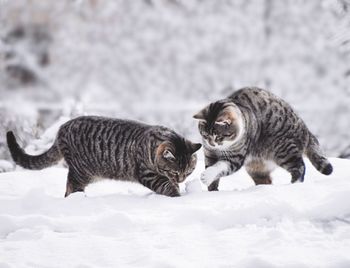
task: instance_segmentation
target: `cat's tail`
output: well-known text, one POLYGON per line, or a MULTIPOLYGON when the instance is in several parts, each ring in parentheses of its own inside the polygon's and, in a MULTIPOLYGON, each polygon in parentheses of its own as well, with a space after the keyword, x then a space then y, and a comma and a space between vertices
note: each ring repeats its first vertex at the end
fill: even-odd
POLYGON ((310 133, 310 136, 308 145, 306 149, 306 154, 309 159, 315 168, 323 174, 325 175, 329 175, 333 172, 333 168, 331 164, 328 159, 324 156, 320 148, 319 143, 317 139, 314 135, 310 133))
POLYGON ((56 141, 50 149, 42 154, 33 156, 34 155, 29 155, 25 153, 25 151, 21 148, 17 142, 15 137, 12 131, 8 131, 7 134, 7 143, 12 157, 16 164, 28 169, 39 170, 53 165, 57 163, 62 157, 56 141))

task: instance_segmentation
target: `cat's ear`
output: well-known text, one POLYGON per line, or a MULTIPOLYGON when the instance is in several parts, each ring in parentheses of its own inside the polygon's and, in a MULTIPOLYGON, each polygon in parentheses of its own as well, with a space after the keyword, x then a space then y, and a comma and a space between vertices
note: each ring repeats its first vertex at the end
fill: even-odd
POLYGON ((175 157, 173 153, 172 153, 168 142, 162 142, 158 147, 156 152, 157 156, 157 157, 161 157, 167 159, 175 159, 175 157))
POLYGON ((163 156, 164 158, 170 160, 174 160, 176 159, 172 152, 170 150, 166 149, 165 151, 164 149, 163 156))
POLYGON ((201 148, 202 144, 198 143, 194 143, 190 142, 190 146, 192 154, 193 154, 201 148))
POLYGON ((220 113, 215 122, 216 124, 221 125, 228 125, 232 123, 232 122, 236 120, 237 116, 235 108, 234 109, 233 105, 227 105, 220 113))
POLYGON ((194 115, 193 114, 193 118, 201 121, 206 121, 206 117, 205 117, 207 109, 208 108, 205 108, 203 109, 194 115))

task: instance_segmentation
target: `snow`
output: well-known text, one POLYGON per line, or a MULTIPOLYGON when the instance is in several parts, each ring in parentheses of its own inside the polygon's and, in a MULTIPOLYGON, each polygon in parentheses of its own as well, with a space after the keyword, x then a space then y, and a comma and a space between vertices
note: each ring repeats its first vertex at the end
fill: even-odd
POLYGON ((84 1, 0 0, 0 134, 0 191, 0 268, 17 267, 289 267, 350 267, 350 160, 331 159, 335 172, 329 177, 321 175, 308 162, 305 183, 290 184, 289 174, 279 168, 273 173, 274 185, 254 186, 244 169, 222 180, 219 192, 208 192, 199 179, 205 166, 201 158, 194 174, 181 185, 182 197, 170 198, 158 195, 138 184, 105 180, 90 185, 85 193, 76 193, 64 199, 67 170, 62 164, 40 171, 28 171, 14 166, 6 145, 6 131, 13 130, 27 153, 37 154, 47 150, 52 144, 59 126, 69 119, 83 114, 100 115, 138 120, 151 124, 159 124, 172 128, 194 142, 200 138, 193 114, 212 101, 229 96, 235 89, 245 86, 260 86, 270 90, 290 103, 318 138, 327 155, 350 157, 349 139, 350 83, 349 1, 249 1, 241 0, 215 1, 184 0, 168 1, 153 0, 131 1, 84 1), (37 80, 29 83, 22 80, 20 70, 26 70, 37 80))
POLYGON ((12 163, 6 160, 0 160, 0 173, 3 172, 11 171, 14 167, 12 163))
POLYGON ((53 167, 40 171, 29 171, 18 168, 15 172, 0 173, 0 267, 179 267, 350 267, 350 227, 350 161, 333 158, 334 172, 331 176, 324 176, 317 172, 308 161, 305 183, 290 184, 289 174, 278 168, 273 174, 275 185, 254 186, 244 169, 231 176, 222 179, 219 192, 207 192, 198 180, 205 164, 200 160, 195 171, 181 187, 182 197, 170 198, 153 193, 139 184, 107 180, 103 180, 90 185, 85 193, 76 193, 64 199, 66 168, 53 167))

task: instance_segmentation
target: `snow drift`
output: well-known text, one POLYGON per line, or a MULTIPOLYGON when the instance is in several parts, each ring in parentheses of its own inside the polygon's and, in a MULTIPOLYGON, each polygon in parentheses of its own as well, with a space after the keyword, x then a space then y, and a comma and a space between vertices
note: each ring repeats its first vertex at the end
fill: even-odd
POLYGON ((243 169, 234 175, 222 179, 219 192, 206 192, 197 179, 204 168, 203 161, 199 162, 196 170, 187 180, 187 185, 182 185, 182 197, 170 198, 155 194, 138 184, 105 180, 90 185, 86 190, 86 194, 76 193, 67 198, 63 198, 67 169, 55 167, 40 171, 19 170, 0 174, 0 267, 188 267, 349 267, 350 229, 350 160, 331 159, 335 172, 329 177, 319 174, 308 161, 305 183, 290 184, 289 174, 279 168, 273 173, 274 185, 254 186, 251 180, 243 169))

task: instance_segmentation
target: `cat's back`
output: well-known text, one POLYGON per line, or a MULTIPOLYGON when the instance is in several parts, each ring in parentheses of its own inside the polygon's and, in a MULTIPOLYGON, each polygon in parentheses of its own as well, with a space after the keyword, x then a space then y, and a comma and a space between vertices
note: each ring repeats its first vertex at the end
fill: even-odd
POLYGON ((95 143, 103 140, 111 145, 113 143, 121 142, 126 143, 132 142, 134 137, 141 139, 144 134, 148 132, 151 126, 136 121, 95 116, 81 116, 67 122, 60 127, 57 137, 61 144, 69 144, 86 143, 87 141, 95 143))
POLYGON ((278 103, 282 105, 289 106, 284 100, 278 97, 269 91, 256 87, 246 87, 236 91, 228 97, 235 103, 239 105, 240 104, 247 104, 250 106, 254 106, 261 109, 267 108, 269 104, 278 103))
POLYGON ((309 132, 307 127, 302 119, 298 116, 287 102, 268 91, 258 88, 244 88, 235 92, 230 96, 231 100, 243 110, 248 115, 249 119, 253 126, 253 131, 257 136, 260 145, 264 146, 275 140, 277 136, 279 140, 282 137, 286 138, 293 137, 301 143, 304 143, 309 132))
POLYGON ((90 132, 96 129, 102 129, 100 128, 109 129, 113 128, 116 132, 121 129, 131 130, 135 129, 146 130, 150 128, 151 126, 145 124, 137 121, 128 120, 98 116, 81 116, 70 120, 61 126, 59 131, 62 133, 68 132, 72 133, 73 132, 81 133, 81 135, 85 131, 90 132))
POLYGON ((279 117, 277 118, 290 117, 294 118, 298 116, 297 115, 289 104, 281 98, 266 90, 255 87, 247 87, 236 91, 231 95, 229 97, 235 104, 242 108, 247 108, 259 117, 262 115, 269 117, 279 117))
POLYGON ((59 147, 65 159, 71 167, 84 164, 84 170, 92 176, 113 177, 118 176, 122 178, 131 178, 137 161, 136 156, 138 152, 143 150, 145 138, 151 126, 134 121, 95 116, 82 116, 71 120, 62 125, 58 133, 57 138, 59 147))

